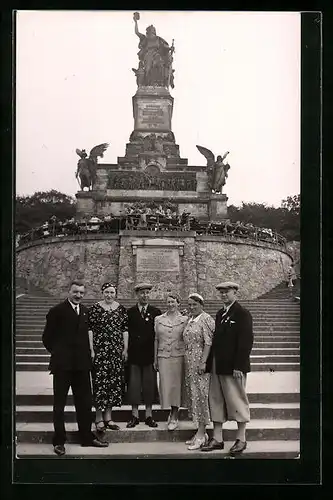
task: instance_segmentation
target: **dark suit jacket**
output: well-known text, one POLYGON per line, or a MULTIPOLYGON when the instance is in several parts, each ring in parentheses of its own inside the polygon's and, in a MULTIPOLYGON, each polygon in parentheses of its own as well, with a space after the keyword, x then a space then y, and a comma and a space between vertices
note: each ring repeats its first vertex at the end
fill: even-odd
POLYGON ((253 335, 252 318, 251 313, 236 301, 231 307, 225 317, 222 319, 223 309, 219 310, 216 316, 215 329, 212 344, 206 365, 206 371, 211 373, 213 356, 215 357, 216 369, 217 373, 223 375, 232 375, 234 370, 239 370, 246 373, 251 371, 250 362, 250 354, 253 343, 253 335))
POLYGON ((90 370, 92 366, 91 354, 89 344, 87 308, 80 304, 80 315, 78 316, 67 299, 65 301, 50 309, 46 317, 46 323, 43 335, 43 343, 46 349, 50 352, 51 356, 49 368, 52 373, 56 370, 90 370))
POLYGON ((128 331, 129 335, 128 350, 128 363, 143 366, 153 364, 154 360, 154 342, 155 338, 154 325, 154 321, 155 317, 161 315, 160 309, 150 305, 148 305, 145 318, 143 319, 137 304, 127 310, 128 318, 128 331))

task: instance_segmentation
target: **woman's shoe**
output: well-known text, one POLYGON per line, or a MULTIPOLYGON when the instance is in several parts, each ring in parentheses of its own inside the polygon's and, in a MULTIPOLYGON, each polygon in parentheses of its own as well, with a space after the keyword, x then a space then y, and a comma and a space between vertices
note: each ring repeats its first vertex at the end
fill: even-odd
POLYGON ((104 432, 106 429, 104 421, 97 421, 99 422, 95 422, 96 431, 99 432, 104 432), (100 425, 101 424, 103 425, 100 425))
MULTIPOLYGON (((194 442, 196 438, 197 434, 195 434, 191 439, 185 442, 186 445, 192 445, 194 442)), ((208 434, 206 432, 205 435, 206 441, 205 445, 208 442, 209 438, 208 434)))
POLYGON ((167 427, 169 431, 174 431, 178 426, 178 420, 170 420, 167 427))
POLYGON ((196 438, 196 433, 191 439, 186 441, 185 444, 188 445, 192 445, 194 442, 196 438))
POLYGON ((120 430, 120 427, 111 420, 110 421, 104 422, 106 428, 112 430, 120 430))
POLYGON ((188 446, 188 450, 197 450, 199 449, 206 444, 207 440, 206 439, 206 435, 202 438, 195 438, 194 442, 190 445, 188 446))

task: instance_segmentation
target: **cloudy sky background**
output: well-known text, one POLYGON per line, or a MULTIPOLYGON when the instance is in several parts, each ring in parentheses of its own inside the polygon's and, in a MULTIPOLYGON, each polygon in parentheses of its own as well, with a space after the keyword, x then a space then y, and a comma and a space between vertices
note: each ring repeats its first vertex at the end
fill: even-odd
MULTIPOLYGON (((174 66, 175 72, 175 89, 171 90, 174 100, 172 127, 183 158, 188 158, 190 165, 206 165, 206 159, 196 150, 196 143, 209 148, 217 155, 229 151, 228 161, 231 165, 225 191, 229 198, 228 203, 238 205, 242 202, 260 202, 280 207, 281 199, 300 192, 300 13, 208 12, 164 12, 140 11, 139 31, 143 33, 148 25, 154 24, 158 34, 170 43, 175 40, 174 66)), ((110 146, 101 163, 115 163, 125 152, 125 146, 133 129, 132 98, 136 91, 136 80, 131 68, 137 67, 138 39, 134 33, 133 13, 129 11, 19 11, 17 16, 16 91, 16 189, 18 196, 53 189, 72 195, 79 190, 75 175, 78 158, 75 148, 89 150, 98 143, 109 142, 110 146)))

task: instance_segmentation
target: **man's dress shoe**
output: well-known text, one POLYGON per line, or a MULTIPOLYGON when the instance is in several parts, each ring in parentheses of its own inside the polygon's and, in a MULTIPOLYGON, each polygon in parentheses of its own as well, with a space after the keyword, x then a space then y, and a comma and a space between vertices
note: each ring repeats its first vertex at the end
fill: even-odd
POLYGON ((133 428, 140 423, 140 421, 138 417, 132 416, 131 420, 127 423, 126 427, 129 428, 133 428))
POLYGON ((158 424, 153 420, 154 419, 150 416, 145 419, 145 424, 150 427, 154 428, 158 427, 158 424))
POLYGON ((109 443, 105 441, 102 441, 98 439, 94 439, 89 443, 84 443, 80 446, 85 447, 93 447, 104 448, 109 446, 109 443))
POLYGON ((65 449, 64 445, 55 445, 54 448, 54 452, 58 455, 60 456, 65 455, 65 449))
POLYGON ((224 442, 218 442, 215 438, 211 438, 206 445, 203 446, 199 449, 202 451, 207 452, 215 450, 220 450, 224 449, 224 442))
POLYGON ((246 449, 247 445, 247 443, 237 439, 232 447, 230 448, 229 453, 232 455, 236 455, 241 453, 246 449))

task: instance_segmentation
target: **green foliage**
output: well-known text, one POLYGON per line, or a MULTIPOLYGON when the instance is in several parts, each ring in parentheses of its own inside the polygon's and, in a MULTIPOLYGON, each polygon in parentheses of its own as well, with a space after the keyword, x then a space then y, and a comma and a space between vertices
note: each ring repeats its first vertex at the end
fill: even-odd
POLYGON ((228 208, 228 215, 231 221, 234 222, 240 221, 246 223, 251 223, 256 226, 270 228, 283 236, 289 241, 299 241, 300 237, 300 195, 293 196, 289 196, 286 200, 282 200, 281 206, 277 208, 265 204, 253 203, 245 203, 243 202, 241 207, 230 205, 228 208))
POLYGON ((52 216, 56 216, 60 221, 75 216, 76 208, 75 209, 76 200, 70 196, 55 190, 53 190, 46 192, 37 192, 30 196, 16 196, 16 231, 19 233, 24 233, 35 227, 42 225, 45 221, 49 221, 52 216))

